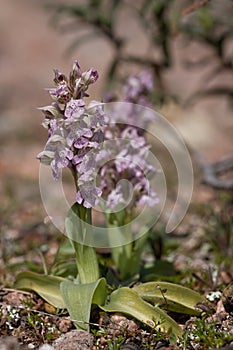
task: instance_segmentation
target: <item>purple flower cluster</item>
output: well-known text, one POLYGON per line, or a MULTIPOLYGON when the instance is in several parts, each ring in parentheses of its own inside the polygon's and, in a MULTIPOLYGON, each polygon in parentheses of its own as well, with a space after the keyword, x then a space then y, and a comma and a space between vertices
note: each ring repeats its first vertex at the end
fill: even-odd
POLYGON ((152 105, 148 95, 153 89, 154 87, 152 74, 148 71, 143 71, 138 74, 139 75, 131 76, 129 77, 124 87, 124 93, 126 97, 125 97, 124 101, 142 105, 148 107, 152 107, 152 105))
POLYGON ((117 211, 123 208, 130 210, 139 206, 153 206, 158 203, 158 195, 151 189, 150 184, 151 179, 156 175, 156 169, 148 162, 149 147, 146 143, 145 137, 139 134, 137 128, 130 126, 125 127, 117 124, 105 130, 105 143, 104 148, 97 154, 97 163, 100 168, 100 187, 102 191, 102 196, 105 200, 106 209, 117 211))
MULTIPOLYGON (((148 129, 148 126, 150 123, 155 121, 155 113, 151 110, 152 106, 150 95, 154 88, 153 79, 152 74, 148 71, 143 71, 138 74, 131 76, 127 79, 126 83, 123 87, 123 94, 122 101, 127 103, 116 105, 112 114, 111 115, 111 122, 124 123, 130 125, 135 125, 135 122, 142 129, 148 129)), ((117 97, 109 93, 105 95, 105 102, 112 102, 117 101, 117 97)))
MULTIPOLYGON (((92 101, 87 107, 84 98, 88 96, 87 91, 90 84, 95 83, 98 78, 98 73, 92 69, 82 72, 76 60, 68 78, 58 70, 54 70, 55 74, 54 82, 56 87, 47 89, 54 101, 51 105, 40 108, 45 116, 42 124, 48 131, 49 136, 45 148, 37 157, 43 163, 51 166, 52 172, 55 179, 60 179, 62 168, 68 168, 72 171, 75 181, 77 190, 76 197, 77 202, 87 208, 92 207, 99 203, 100 195, 105 200, 106 208, 115 211, 127 206, 127 209, 131 210, 139 205, 154 206, 158 201, 157 195, 150 187, 150 178, 156 174, 156 169, 150 165, 148 159, 149 147, 146 142, 143 132, 137 127, 132 125, 136 115, 136 104, 130 103, 116 104, 111 113, 111 125, 104 111, 104 106, 100 102, 92 101), (100 178, 97 185, 96 178, 100 178)), ((130 78, 125 88, 126 96, 125 102, 143 102, 149 104, 141 98, 145 93, 153 88, 152 78, 148 72, 142 72, 139 76, 130 78)), ((150 121, 150 112, 146 121, 150 121)))
MULTIPOLYGON (((123 96, 120 97, 122 101, 140 105, 147 107, 152 107, 151 98, 150 100, 150 95, 154 88, 153 76, 149 70, 143 70, 139 74, 130 76, 123 87, 123 96)), ((106 92, 104 100, 106 102, 114 102, 118 100, 116 95, 115 95, 110 92, 106 92)))
MULTIPOLYGON (((107 142, 107 146, 98 156, 101 162, 105 163, 101 168, 100 172, 101 178, 100 186, 102 190, 102 196, 105 200, 106 208, 116 211, 127 207, 129 210, 138 206, 153 206, 159 202, 159 198, 150 185, 150 182, 156 174, 156 169, 150 165, 148 158, 149 149, 144 134, 144 129, 148 130, 148 124, 155 119, 155 115, 151 109, 152 105, 150 101, 149 95, 153 88, 153 75, 148 71, 143 71, 137 75, 129 77, 123 89, 124 97, 122 101, 127 103, 119 103, 113 104, 110 110, 112 124, 105 129, 105 140, 114 140, 114 142, 107 142)), ((114 96, 107 95, 109 102, 114 101, 114 96)))
POLYGON ((68 167, 73 172, 77 188, 76 201, 88 208, 97 204, 101 191, 95 184, 95 177, 96 161, 90 153, 90 150, 97 148, 103 141, 103 129, 106 123, 106 117, 100 103, 93 101, 86 107, 83 98, 89 95, 86 92, 90 84, 95 83, 98 77, 98 73, 92 69, 82 72, 76 60, 69 78, 55 69, 55 76, 54 80, 56 87, 47 89, 52 97, 55 101, 52 105, 40 108, 45 115, 42 125, 48 129, 49 136, 44 150, 37 157, 42 163, 50 165, 55 179, 59 179, 61 175, 61 169, 68 167))

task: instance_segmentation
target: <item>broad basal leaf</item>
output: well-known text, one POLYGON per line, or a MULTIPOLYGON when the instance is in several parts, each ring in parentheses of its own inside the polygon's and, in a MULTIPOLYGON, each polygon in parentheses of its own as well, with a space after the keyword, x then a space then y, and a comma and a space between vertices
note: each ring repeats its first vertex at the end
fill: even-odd
POLYGON ((199 302, 202 302, 204 299, 201 295, 194 291, 185 287, 175 284, 167 282, 150 282, 141 284, 133 287, 133 290, 138 293, 141 298, 153 304, 157 304, 167 310, 179 313, 183 313, 193 315, 197 315, 200 313, 195 309, 195 305, 199 302))
POLYGON ((149 326, 153 328, 158 328, 165 332, 170 331, 177 336, 181 335, 182 331, 178 324, 161 309, 153 306, 141 299, 139 295, 133 290, 127 287, 123 287, 114 291, 111 295, 109 303, 103 306, 100 306, 104 311, 109 312, 118 312, 122 313, 127 314, 135 318, 149 326))
POLYGON ((83 329, 88 331, 89 327, 88 323, 90 318, 91 306, 93 304, 100 305, 104 305, 107 295, 107 288, 105 279, 101 277, 98 281, 86 284, 71 284, 66 282, 62 282, 60 287, 62 296, 67 309, 72 319, 79 321, 75 323, 77 328, 83 329))
POLYGON ((45 300, 49 303, 58 308, 65 308, 66 306, 61 295, 60 290, 60 283, 66 281, 70 284, 72 283, 67 280, 60 277, 48 275, 43 275, 28 271, 26 271, 18 274, 15 281, 14 288, 18 289, 27 290, 33 291, 37 293, 45 300))

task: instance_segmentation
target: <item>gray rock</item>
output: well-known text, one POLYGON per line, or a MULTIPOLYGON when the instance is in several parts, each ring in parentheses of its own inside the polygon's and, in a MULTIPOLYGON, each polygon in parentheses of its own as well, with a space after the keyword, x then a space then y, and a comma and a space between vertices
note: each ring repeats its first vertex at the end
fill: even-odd
POLYGON ((53 344, 54 350, 89 350, 91 349, 93 345, 94 337, 89 333, 83 330, 73 330, 63 335, 59 338, 54 341, 53 344))
POLYGON ((18 350, 20 349, 20 345, 16 338, 12 336, 7 336, 5 337, 1 337, 0 340, 0 350, 18 350))

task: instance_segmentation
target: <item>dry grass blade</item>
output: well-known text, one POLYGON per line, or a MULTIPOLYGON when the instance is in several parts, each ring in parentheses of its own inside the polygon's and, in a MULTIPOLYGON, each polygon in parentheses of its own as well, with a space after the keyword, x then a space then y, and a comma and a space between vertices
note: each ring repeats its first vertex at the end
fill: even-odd
POLYGON ((208 3, 211 0, 198 0, 194 2, 192 3, 194 4, 192 4, 186 8, 182 11, 182 15, 186 15, 193 11, 197 10, 198 9, 208 3))

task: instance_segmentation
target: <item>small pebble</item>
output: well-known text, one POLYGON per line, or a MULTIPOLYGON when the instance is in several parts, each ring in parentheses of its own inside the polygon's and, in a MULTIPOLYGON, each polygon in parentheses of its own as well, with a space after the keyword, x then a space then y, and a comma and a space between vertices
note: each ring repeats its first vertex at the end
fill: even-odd
POLYGON ((44 345, 40 346, 39 350, 54 350, 54 346, 53 348, 52 346, 47 344, 42 344, 44 345))

